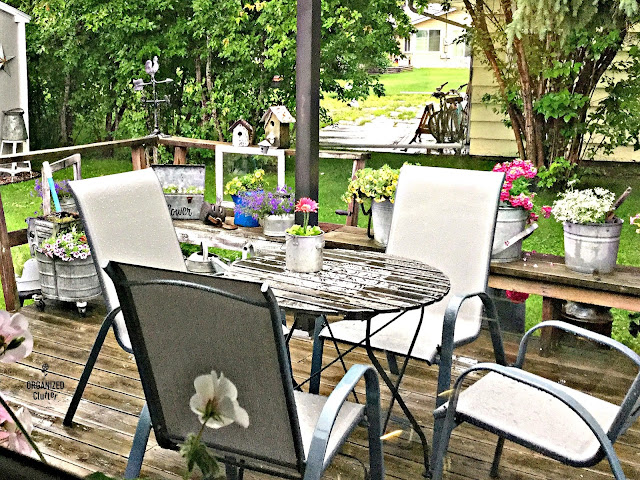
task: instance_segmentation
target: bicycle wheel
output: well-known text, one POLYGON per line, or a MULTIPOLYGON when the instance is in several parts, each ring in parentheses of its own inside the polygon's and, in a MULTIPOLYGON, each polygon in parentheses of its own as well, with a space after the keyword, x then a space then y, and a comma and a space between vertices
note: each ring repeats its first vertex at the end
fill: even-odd
POLYGON ((446 121, 445 116, 442 109, 433 114, 429 120, 429 128, 437 143, 445 143, 446 121))

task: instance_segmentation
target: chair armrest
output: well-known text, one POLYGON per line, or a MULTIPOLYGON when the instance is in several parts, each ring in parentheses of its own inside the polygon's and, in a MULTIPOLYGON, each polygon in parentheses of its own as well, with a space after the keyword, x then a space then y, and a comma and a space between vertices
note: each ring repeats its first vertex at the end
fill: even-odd
POLYGON ((619 461, 613 448, 611 440, 589 411, 572 397, 560 389, 552 382, 544 378, 522 370, 516 367, 510 367, 489 363, 480 363, 468 369, 461 374, 456 381, 447 412, 447 421, 453 421, 458 400, 464 379, 471 373, 479 371, 491 371, 497 373, 513 380, 538 389, 556 398, 577 414, 593 433, 602 447, 614 473, 615 479, 625 479, 619 461))
POLYGON ((562 321, 554 320, 551 320, 542 322, 528 330, 521 340, 519 348, 517 360, 514 366, 522 368, 525 358, 528 343, 533 333, 541 328, 550 327, 557 328, 562 330, 585 338, 589 340, 609 347, 618 351, 626 356, 640 368, 640 356, 632 350, 619 342, 611 338, 562 321))
POLYGON ((354 365, 348 371, 329 396, 323 408, 315 427, 308 455, 304 478, 320 478, 326 466, 325 461, 326 450, 333 426, 341 408, 350 393, 364 375, 366 386, 366 407, 367 417, 370 427, 377 428, 377 437, 380 438, 380 405, 379 382, 377 373, 372 366, 360 365, 354 365))

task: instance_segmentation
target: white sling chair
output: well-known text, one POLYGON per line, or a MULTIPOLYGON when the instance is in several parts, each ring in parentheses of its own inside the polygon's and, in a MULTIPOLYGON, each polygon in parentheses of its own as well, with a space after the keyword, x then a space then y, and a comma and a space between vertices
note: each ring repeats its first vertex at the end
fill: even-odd
POLYGON ((129 172, 69 182, 81 216, 92 255, 99 277, 108 313, 97 336, 63 423, 70 426, 98 355, 110 327, 113 326, 117 341, 125 351, 132 353, 131 345, 113 283, 103 269, 110 260, 141 263, 150 266, 186 272, 184 259, 159 181, 151 168, 129 172))
MULTIPOLYGON (((374 317, 371 322, 371 347, 406 357, 396 384, 398 386, 410 357, 432 364, 439 364, 438 394, 450 388, 452 355, 455 347, 469 343, 479 337, 484 304, 498 363, 504 363, 504 355, 494 305, 485 293, 500 193, 504 177, 503 173, 405 165, 401 170, 398 183, 387 253, 424 262, 443 271, 450 279, 451 287, 449 295, 439 302, 426 308, 415 344, 411 350, 420 319, 420 310, 408 311, 394 321, 398 314, 385 314, 374 317)), ((362 344, 365 340, 366 322, 359 320, 343 320, 330 324, 321 331, 320 338, 350 344, 362 344)), ((322 358, 322 340, 313 346, 316 360, 322 358)), ((437 407, 446 400, 437 397, 437 407)), ((436 433, 442 421, 434 427, 436 433)))

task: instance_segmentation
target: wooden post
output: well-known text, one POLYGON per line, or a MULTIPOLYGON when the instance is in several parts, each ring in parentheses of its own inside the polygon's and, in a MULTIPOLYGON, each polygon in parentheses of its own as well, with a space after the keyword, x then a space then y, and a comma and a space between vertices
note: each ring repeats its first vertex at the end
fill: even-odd
POLYGON ((138 170, 146 168, 145 149, 143 145, 140 145, 132 147, 132 160, 133 170, 138 170))
MULTIPOLYGON (((541 329, 540 352, 541 355, 546 356, 550 354, 552 350, 556 348, 561 336, 561 332, 555 328, 547 327, 541 329)), ((562 304, 562 300, 554 298, 543 296, 542 311, 542 321, 551 320, 556 320, 560 319, 562 304)))
POLYGON ((187 151, 186 147, 176 146, 174 150, 174 159, 173 164, 176 165, 185 165, 187 164, 186 157, 187 151))
MULTIPOLYGON (((349 203, 348 210, 348 214, 346 222, 346 226, 358 226, 359 203, 355 202, 353 200, 349 203)), ((355 180, 356 172, 364 168, 366 163, 365 157, 360 159, 356 159, 353 161, 352 178, 355 180)))
POLYGON ((0 278, 2 285, 4 298, 7 311, 13 312, 19 310, 19 299, 11 252, 11 245, 7 228, 1 194, 0 196, 0 278))

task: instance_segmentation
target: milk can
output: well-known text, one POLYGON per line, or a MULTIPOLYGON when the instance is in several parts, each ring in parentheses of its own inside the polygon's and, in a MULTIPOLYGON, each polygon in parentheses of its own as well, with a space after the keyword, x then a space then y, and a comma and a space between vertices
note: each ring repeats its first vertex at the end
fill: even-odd
POLYGON ((19 108, 15 108, 3 112, 4 116, 2 124, 2 140, 9 141, 26 141, 28 137, 26 126, 24 119, 24 110, 19 108))

